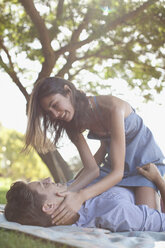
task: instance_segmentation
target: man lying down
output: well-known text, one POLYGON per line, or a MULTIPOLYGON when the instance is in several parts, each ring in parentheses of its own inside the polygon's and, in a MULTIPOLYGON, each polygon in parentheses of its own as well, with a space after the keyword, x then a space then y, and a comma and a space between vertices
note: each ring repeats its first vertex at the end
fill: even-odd
MULTIPOLYGON (((76 217, 69 222, 68 225, 72 225, 80 227, 96 227, 108 229, 114 232, 131 231, 157 231, 155 232, 165 231, 165 213, 160 212, 145 205, 135 205, 133 189, 115 186, 103 193, 85 202, 79 211, 76 217)), ((36 181, 28 183, 20 181, 13 184, 8 192, 6 196, 7 202, 4 213, 7 220, 17 222, 25 225, 52 226, 52 222, 51 215, 63 200, 63 197, 56 196, 56 192, 64 191, 67 186, 53 183, 50 178, 48 178, 41 181, 36 181)), ((138 169, 141 174, 154 182, 160 191, 164 204, 165 202, 165 183, 154 164, 148 164, 138 169)))

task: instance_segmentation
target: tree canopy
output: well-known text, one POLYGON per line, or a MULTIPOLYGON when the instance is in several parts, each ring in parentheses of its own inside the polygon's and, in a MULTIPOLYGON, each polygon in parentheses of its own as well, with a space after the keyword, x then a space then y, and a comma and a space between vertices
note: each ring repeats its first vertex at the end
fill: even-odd
MULTIPOLYGON (((103 88, 111 88, 111 78, 122 78, 126 80, 130 87, 139 87, 143 95, 146 99, 152 99, 152 94, 153 90, 160 93, 165 85, 165 24, 165 1, 163 0, 60 0, 1 0, 0 5, 0 70, 6 73, 12 80, 24 96, 28 104, 30 94, 33 87, 37 80, 43 77, 50 76, 55 76, 63 77, 70 80, 85 91, 96 94, 103 88), (92 80, 85 77, 89 72, 96 77, 92 80)), ((57 182, 66 176, 67 181, 71 176, 64 161, 63 162, 57 150, 53 154, 41 155, 43 161, 47 164, 49 169, 57 182)))
MULTIPOLYGON (((151 83, 156 91, 159 92, 163 89, 165 76, 165 47, 164 43, 165 39, 165 4, 164 0, 143 0, 141 1, 131 0, 47 0, 2 0, 0 4, 0 68, 9 75, 28 101, 30 92, 36 80, 42 77, 53 75, 59 76, 71 80, 87 91, 96 91, 99 82, 83 81, 83 75, 89 71, 97 75, 103 80, 122 76, 132 87, 138 86, 146 98, 150 99, 150 87, 151 83)), ((99 83, 99 87, 111 87, 108 81, 103 85, 99 83)))

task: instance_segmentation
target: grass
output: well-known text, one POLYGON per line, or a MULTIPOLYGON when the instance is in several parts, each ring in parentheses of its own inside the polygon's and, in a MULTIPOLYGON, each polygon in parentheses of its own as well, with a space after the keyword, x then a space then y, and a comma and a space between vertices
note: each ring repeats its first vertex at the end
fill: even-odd
MULTIPOLYGON (((22 233, 15 231, 8 230, 6 229, 0 228, 0 247, 5 248, 30 248, 34 247, 35 248, 75 248, 72 246, 66 245, 49 241, 35 237, 33 237, 27 234, 22 233)), ((0 204, 5 204, 6 202, 6 196, 5 198, 6 193, 10 187, 11 181, 8 179, 4 179, 0 181, 0 204)))
POLYGON ((0 204, 5 204, 6 202, 6 197, 5 196, 7 191, 4 189, 0 189, 0 204))
POLYGON ((9 248, 33 248, 31 247, 38 248, 71 248, 71 246, 63 245, 64 244, 59 244, 47 241, 48 240, 44 240, 26 235, 24 233, 20 233, 15 231, 12 231, 4 229, 0 229, 0 247, 9 248))

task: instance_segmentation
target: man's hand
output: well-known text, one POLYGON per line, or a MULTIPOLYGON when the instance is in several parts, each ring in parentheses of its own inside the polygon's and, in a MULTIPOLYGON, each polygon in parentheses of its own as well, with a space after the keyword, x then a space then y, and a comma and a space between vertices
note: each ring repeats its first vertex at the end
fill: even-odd
POLYGON ((150 164, 147 164, 141 167, 137 167, 138 172, 142 175, 144 176, 148 179, 156 184, 161 180, 162 180, 162 178, 158 169, 156 165, 152 163, 148 163, 150 164))

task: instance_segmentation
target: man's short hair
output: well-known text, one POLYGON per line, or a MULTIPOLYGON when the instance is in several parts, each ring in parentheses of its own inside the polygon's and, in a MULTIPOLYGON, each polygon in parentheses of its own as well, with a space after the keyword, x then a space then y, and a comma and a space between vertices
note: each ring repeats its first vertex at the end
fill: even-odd
POLYGON ((4 213, 7 220, 15 222, 26 225, 50 226, 52 225, 50 216, 42 211, 42 206, 44 202, 45 198, 45 196, 40 194, 36 191, 35 190, 31 190, 26 183, 22 181, 18 181, 13 184, 10 188, 6 195, 7 202, 4 213))

